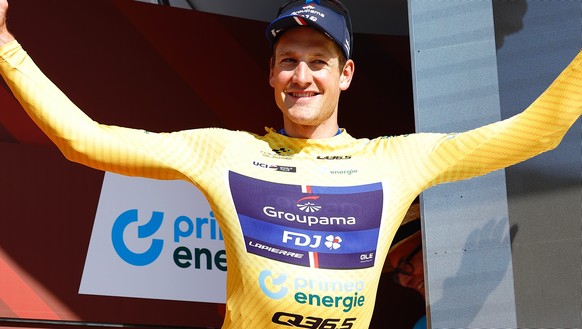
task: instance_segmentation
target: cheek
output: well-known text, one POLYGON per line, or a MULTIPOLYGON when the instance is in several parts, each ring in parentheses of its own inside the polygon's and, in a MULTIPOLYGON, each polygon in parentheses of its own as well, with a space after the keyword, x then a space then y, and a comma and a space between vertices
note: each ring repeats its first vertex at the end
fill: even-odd
POLYGON ((340 87, 340 80, 339 82, 340 77, 337 75, 327 74, 325 75, 314 75, 314 79, 315 84, 317 84, 320 89, 324 90, 329 93, 338 94, 341 92, 340 87))
POLYGON ((287 84, 288 78, 284 72, 280 72, 278 73, 273 73, 270 78, 269 80, 271 87, 275 88, 276 89, 284 89, 287 84))
POLYGON ((397 277, 397 281, 401 286, 406 287, 410 287, 410 282, 412 281, 413 277, 409 275, 398 274, 397 277))

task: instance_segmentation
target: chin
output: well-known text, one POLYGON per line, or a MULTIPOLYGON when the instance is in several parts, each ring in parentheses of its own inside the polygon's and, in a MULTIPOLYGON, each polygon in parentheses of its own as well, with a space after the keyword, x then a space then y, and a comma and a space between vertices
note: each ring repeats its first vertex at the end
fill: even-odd
POLYGON ((304 115, 307 113, 297 113, 298 111, 289 110, 287 113, 287 118, 293 123, 299 125, 313 125, 317 124, 317 118, 313 118, 313 117, 309 115, 304 115))

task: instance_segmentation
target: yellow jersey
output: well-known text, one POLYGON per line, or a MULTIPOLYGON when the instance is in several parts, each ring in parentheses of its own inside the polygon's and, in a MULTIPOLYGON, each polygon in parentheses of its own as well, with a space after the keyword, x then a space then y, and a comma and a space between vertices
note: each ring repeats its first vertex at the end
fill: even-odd
POLYGON ((331 329, 367 328, 371 320, 379 279, 391 241, 412 201, 424 190, 437 184, 478 176, 516 163, 555 147, 569 128, 580 117, 582 106, 582 55, 578 55, 552 85, 525 112, 508 119, 459 134, 424 133, 371 139, 355 139, 344 130, 334 138, 311 140, 290 138, 268 128, 265 135, 214 128, 188 130, 169 133, 157 133, 100 124, 90 119, 45 77, 15 40, 0 49, 1 73, 29 115, 69 159, 97 169, 128 175, 160 179, 181 179, 191 182, 206 196, 222 229, 228 261, 226 318, 222 328, 298 328, 331 329))

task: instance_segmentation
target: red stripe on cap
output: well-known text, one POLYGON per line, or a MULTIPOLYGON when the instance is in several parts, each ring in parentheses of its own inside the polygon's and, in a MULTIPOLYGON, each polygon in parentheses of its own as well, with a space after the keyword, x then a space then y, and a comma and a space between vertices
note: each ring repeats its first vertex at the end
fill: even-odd
POLYGON ((294 18, 295 20, 298 24, 299 25, 303 26, 307 25, 307 24, 303 18, 301 17, 295 16, 294 18))

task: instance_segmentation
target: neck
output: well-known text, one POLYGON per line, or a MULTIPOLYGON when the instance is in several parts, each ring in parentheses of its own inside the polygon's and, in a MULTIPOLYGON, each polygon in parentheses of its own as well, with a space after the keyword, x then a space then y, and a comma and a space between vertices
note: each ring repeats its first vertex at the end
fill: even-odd
POLYGON ((331 127, 315 126, 291 126, 285 125, 285 128, 283 130, 284 134, 290 137, 296 138, 307 139, 319 139, 330 138, 336 135, 340 132, 339 128, 336 123, 336 125, 331 127))

